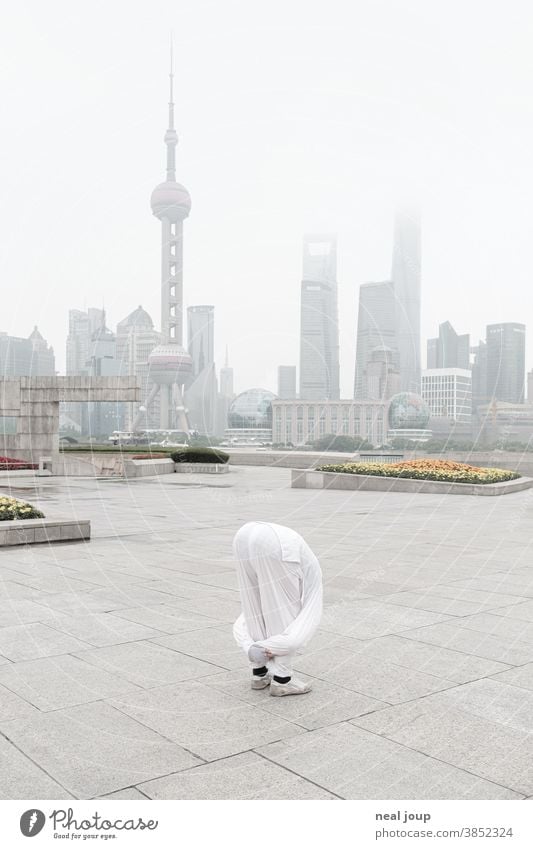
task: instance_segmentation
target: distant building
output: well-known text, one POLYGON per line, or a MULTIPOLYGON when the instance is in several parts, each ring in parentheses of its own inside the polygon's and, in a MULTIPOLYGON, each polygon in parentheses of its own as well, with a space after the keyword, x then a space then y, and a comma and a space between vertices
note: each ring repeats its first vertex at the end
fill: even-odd
POLYGON ((28 338, 10 336, 6 333, 0 331, 0 378, 24 376, 55 376, 55 358, 53 348, 48 345, 36 326, 28 338))
POLYGON ((520 323, 505 323, 488 325, 486 341, 487 347, 487 394, 490 398, 511 403, 523 403, 525 390, 525 325, 520 323))
POLYGON ((331 236, 306 236, 304 240, 303 253, 303 277, 301 287, 300 366, 300 397, 306 399, 339 399, 339 342, 336 264, 336 238, 331 236))
POLYGON ((89 354, 90 344, 93 334, 105 324, 105 313, 103 309, 90 308, 86 311, 71 309, 68 314, 68 333, 66 345, 66 375, 89 375, 89 354))
MULTIPOLYGON (((92 335, 90 342, 88 362, 89 375, 94 377, 107 376, 118 376, 120 372, 120 366, 117 357, 117 344, 116 335, 104 325, 96 329, 92 335)), ((89 435, 99 437, 107 437, 115 430, 121 429, 123 413, 124 402, 120 401, 113 402, 87 402, 87 419, 88 423, 86 431, 89 435)))
POLYGON ((533 369, 527 373, 527 399, 528 403, 533 403, 533 369))
POLYGON ((186 385, 185 402, 188 412, 188 417, 191 428, 202 433, 214 434, 217 427, 217 383, 214 358, 214 306, 208 305, 190 306, 187 311, 188 339, 188 350, 192 360, 192 380, 186 385))
POLYGON ((193 367, 193 378, 197 377, 205 367, 214 363, 214 306, 210 305, 190 306, 187 311, 188 343, 188 349, 192 359, 193 367))
POLYGON ((477 346, 471 347, 471 354, 473 355, 472 370, 472 403, 474 412, 480 406, 488 403, 489 399, 487 384, 487 346, 485 341, 480 340, 477 346))
POLYGON ((370 358, 367 363, 363 376, 364 400, 385 401, 392 397, 400 391, 400 377, 396 361, 395 351, 384 345, 374 348, 370 353, 370 358))
POLYGON ((399 354, 400 386, 403 392, 419 393, 421 380, 420 343, 421 260, 420 216, 416 208, 398 210, 395 217, 393 247, 393 256, 391 278, 394 285, 395 301, 395 324, 397 345, 399 354))
MULTIPOLYGON (((116 353, 120 375, 133 375, 139 378, 142 399, 148 397, 152 384, 149 378, 149 366, 148 359, 151 353, 160 341, 160 335, 154 328, 153 322, 150 315, 140 306, 117 324, 116 335, 116 353)), ((159 429, 160 423, 159 398, 156 396, 150 409, 144 411, 144 418, 139 429, 159 429)), ((130 430, 138 412, 138 404, 133 402, 125 405, 124 422, 124 430, 130 430)))
POLYGON ((422 373, 422 396, 430 410, 431 418, 446 418, 452 423, 459 423, 470 424, 472 417, 472 371, 454 368, 425 369, 422 373))
POLYGON ((226 438, 240 442, 255 441, 272 441, 272 403, 277 399, 273 392, 260 388, 253 388, 243 392, 236 396, 229 409, 228 416, 228 426, 225 431, 226 438))
POLYGON ((396 316, 394 286, 391 281, 361 284, 359 296, 354 391, 354 397, 358 400, 367 400, 371 398, 386 399, 399 390, 397 380, 393 387, 392 373, 396 372, 399 377, 399 356, 396 335, 396 316), (376 396, 376 391, 380 391, 376 386, 376 362, 383 359, 383 351, 388 351, 385 370, 390 377, 383 380, 383 367, 379 369, 379 381, 385 394, 376 396), (374 354, 379 350, 382 354, 374 354))
POLYGON ((234 388, 234 377, 233 368, 229 366, 228 351, 226 346, 225 365, 220 369, 219 378, 219 390, 217 398, 217 410, 215 426, 215 431, 216 435, 223 435, 228 425, 228 416, 230 407, 235 397, 234 388))
POLYGON ((272 400, 272 441, 276 443, 302 445, 314 441, 327 434, 341 434, 356 437, 360 437, 378 447, 387 442, 387 402, 360 402, 351 400, 342 400, 317 402, 301 400, 286 401, 272 400))
POLYGON ((457 334, 450 322, 447 321, 439 325, 439 337, 427 340, 427 369, 457 369, 470 370, 470 339, 469 334, 457 334))
POLYGON ((281 399, 294 399, 297 397, 296 382, 296 366, 288 366, 280 365, 278 368, 278 397, 281 399))

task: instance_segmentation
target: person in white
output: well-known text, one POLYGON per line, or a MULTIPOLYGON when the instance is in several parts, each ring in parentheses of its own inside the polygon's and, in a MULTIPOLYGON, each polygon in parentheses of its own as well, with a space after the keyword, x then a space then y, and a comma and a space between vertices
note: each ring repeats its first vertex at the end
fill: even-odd
POLYGON ((236 642, 245 652, 252 665, 252 689, 263 689, 270 686, 270 696, 296 695, 308 692, 311 685, 292 678, 292 664, 295 653, 305 646, 317 630, 322 614, 322 575, 318 560, 303 538, 292 529, 272 523, 253 521, 242 526, 234 537, 233 548, 237 564, 242 613, 234 624, 233 631, 236 642))

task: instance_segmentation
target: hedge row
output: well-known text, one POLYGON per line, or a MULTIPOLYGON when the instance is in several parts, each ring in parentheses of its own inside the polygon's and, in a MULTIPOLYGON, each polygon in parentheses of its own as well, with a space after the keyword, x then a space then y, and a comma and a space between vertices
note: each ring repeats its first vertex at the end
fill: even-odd
POLYGON ((230 455, 220 449, 199 446, 193 447, 185 446, 172 452, 171 459, 176 463, 211 463, 224 464, 228 462, 230 455))

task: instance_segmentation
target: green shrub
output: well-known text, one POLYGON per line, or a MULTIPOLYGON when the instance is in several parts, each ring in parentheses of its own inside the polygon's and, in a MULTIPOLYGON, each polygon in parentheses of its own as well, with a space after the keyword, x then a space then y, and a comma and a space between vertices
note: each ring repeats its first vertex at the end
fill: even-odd
POLYGON ((210 447, 194 446, 185 446, 172 452, 171 459, 176 463, 213 463, 224 464, 228 462, 230 455, 224 451, 220 449, 210 447))
POLYGON ((327 434, 311 443, 314 448, 321 451, 353 452, 360 450, 371 450, 373 445, 360 437, 355 437, 342 434, 327 434))
POLYGON ((0 498, 0 521, 7 520, 18 520, 25 519, 44 518, 44 514, 35 508, 30 504, 16 499, 4 496, 0 498))

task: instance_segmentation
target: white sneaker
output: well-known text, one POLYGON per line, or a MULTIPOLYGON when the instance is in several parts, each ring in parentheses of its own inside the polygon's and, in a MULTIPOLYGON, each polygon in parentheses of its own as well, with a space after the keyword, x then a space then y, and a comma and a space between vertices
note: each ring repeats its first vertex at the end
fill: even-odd
POLYGON ((285 696, 303 694, 309 692, 313 686, 309 683, 305 683, 296 679, 292 679, 285 684, 280 683, 273 680, 270 686, 270 696, 285 696))
POLYGON ((268 673, 263 676, 252 675, 251 684, 251 689, 256 690, 260 690, 265 689, 271 684, 272 676, 268 673))

